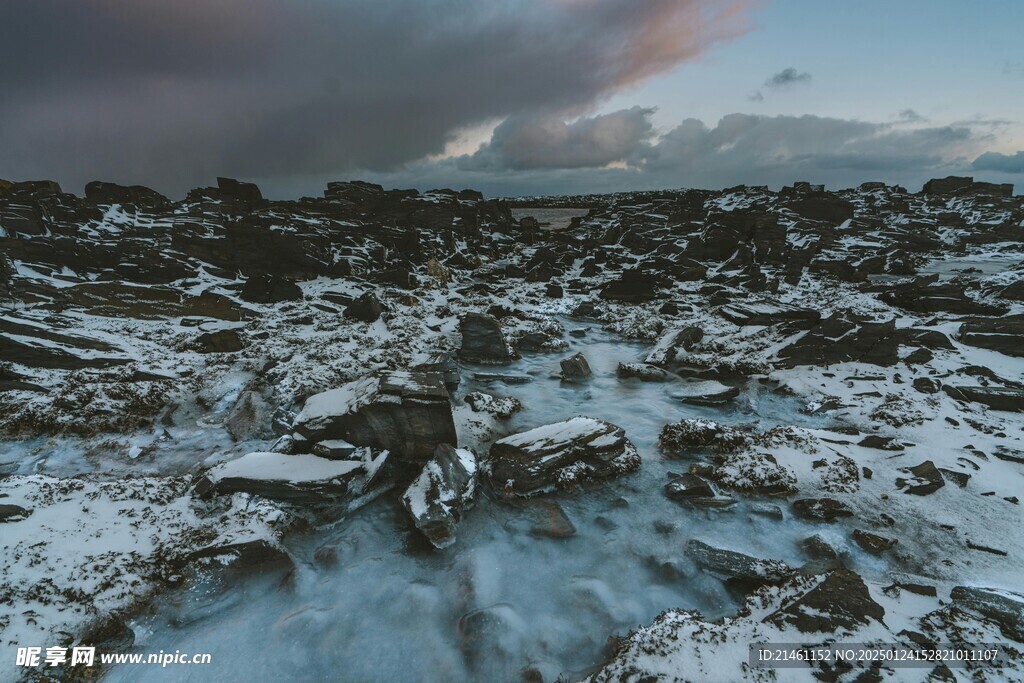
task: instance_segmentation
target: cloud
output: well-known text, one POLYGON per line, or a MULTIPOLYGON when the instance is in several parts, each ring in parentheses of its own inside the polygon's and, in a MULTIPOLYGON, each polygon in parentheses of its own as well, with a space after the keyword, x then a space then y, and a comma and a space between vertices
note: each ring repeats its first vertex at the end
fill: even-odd
POLYGON ((569 124, 556 115, 510 117, 496 127, 489 142, 484 144, 475 154, 460 159, 460 167, 469 170, 478 170, 566 168, 600 168, 616 162, 622 162, 637 152, 655 133, 649 117, 656 111, 652 108, 632 108, 593 117, 583 117, 569 124))
POLYGON ((784 186, 798 179, 824 183, 831 187, 850 187, 872 179, 918 187, 929 178, 963 172, 992 139, 984 127, 957 126, 907 127, 903 125, 814 116, 767 116, 737 113, 722 117, 714 126, 689 118, 657 138, 643 125, 651 111, 635 108, 570 123, 519 119, 497 128, 492 139, 471 155, 414 164, 399 173, 378 174, 375 179, 388 185, 427 188, 440 186, 475 187, 493 195, 581 193, 688 187, 719 188, 742 184, 784 186), (571 140, 597 146, 593 153, 585 156, 571 140), (614 121, 610 129, 629 131, 618 135, 596 134, 614 121))
POLYGON ((764 94, 759 90, 751 94, 747 99, 752 102, 760 102, 764 101, 764 94))
POLYGON ((987 152, 977 157, 971 165, 972 169, 983 171, 991 171, 1010 174, 1024 174, 1024 151, 1020 151, 1011 155, 995 152, 987 152))
POLYGON ((908 123, 919 123, 926 122, 929 120, 912 109, 908 108, 900 111, 898 117, 901 122, 908 123))
POLYGON ((543 117, 554 112, 579 116, 613 93, 698 56, 712 45, 744 33, 747 0, 509 0, 481 3, 454 3, 449 0, 149 0, 40 0, 15 4, 0 25, 0 150, 0 178, 54 177, 73 189, 94 178, 149 184, 175 195, 220 175, 271 179, 284 185, 296 178, 329 178, 361 168, 382 172, 441 151, 458 131, 491 119, 543 117))
POLYGON ((811 74, 804 72, 798 72, 794 67, 788 67, 768 78, 764 83, 765 87, 774 88, 782 87, 804 82, 809 82, 811 79, 811 74))

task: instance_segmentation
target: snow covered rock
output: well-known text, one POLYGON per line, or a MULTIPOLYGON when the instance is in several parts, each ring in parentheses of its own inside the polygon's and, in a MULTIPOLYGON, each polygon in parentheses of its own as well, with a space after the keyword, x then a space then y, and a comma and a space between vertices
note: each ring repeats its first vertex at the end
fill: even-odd
POLYGON ((458 444, 449 395, 442 374, 399 371, 372 374, 338 388, 309 397, 294 423, 294 430, 311 442, 343 439, 355 445, 384 449, 403 457, 424 460, 432 456, 436 447, 441 443, 458 444))
POLYGON ((619 363, 616 372, 617 376, 622 379, 637 378, 645 382, 663 382, 678 378, 675 375, 657 366, 645 363, 619 363))
POLYGON ((368 473, 364 460, 333 460, 309 454, 293 455, 269 452, 255 452, 211 468, 197 486, 198 495, 223 495, 241 492, 287 502, 311 504, 343 499, 362 491, 354 482, 368 473))
POLYGON ((661 337, 655 346, 646 357, 645 362, 649 364, 664 367, 671 365, 679 356, 681 351, 690 351, 704 338, 704 331, 698 326, 687 326, 680 329, 673 330, 661 337))
POLYGON ((462 336, 462 343, 459 353, 459 357, 464 360, 470 362, 503 364, 512 361, 512 356, 498 320, 493 315, 477 313, 468 313, 460 318, 460 329, 462 336))
POLYGON ((623 429, 600 419, 578 416, 565 421, 547 425, 507 437, 494 443, 489 451, 490 477, 496 489, 519 494, 530 494, 556 487, 569 488, 579 481, 608 478, 633 471, 640 466, 640 457, 635 447, 626 437, 623 429))
POLYGON ((420 474, 402 496, 402 504, 411 516, 417 528, 439 549, 447 547, 455 542, 455 531, 464 511, 471 503, 476 490, 477 462, 475 455, 470 450, 454 448, 446 444, 440 444, 436 450, 433 458, 427 462, 420 474))
POLYGON ((740 392, 738 387, 731 387, 714 380, 707 380, 703 381, 688 382, 672 393, 672 397, 688 404, 706 406, 722 406, 738 396, 740 392))
POLYGON ((466 395, 465 400, 474 412, 480 412, 487 413, 501 419, 508 419, 523 409, 522 403, 514 397, 497 397, 481 392, 472 392, 466 395))

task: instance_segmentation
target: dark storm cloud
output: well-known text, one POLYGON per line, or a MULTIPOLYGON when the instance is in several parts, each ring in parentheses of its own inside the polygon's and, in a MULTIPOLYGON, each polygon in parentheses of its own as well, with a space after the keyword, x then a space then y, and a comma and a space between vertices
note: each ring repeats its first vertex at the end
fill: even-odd
POLYGON ((480 170, 602 167, 621 161, 634 154, 655 133, 649 117, 656 110, 649 108, 633 108, 593 117, 584 117, 567 124, 558 115, 510 117, 496 127, 489 142, 485 144, 474 155, 460 159, 460 167, 469 170, 480 170))
POLYGON ((811 74, 804 72, 798 72, 794 67, 789 67, 773 75, 765 81, 765 87, 776 88, 803 82, 807 82, 811 80, 811 74))
MULTIPOLYGON (((917 187, 930 177, 962 172, 971 164, 964 156, 992 139, 986 131, 965 126, 943 126, 909 129, 902 125, 812 116, 762 116, 736 113, 725 116, 713 128, 696 119, 687 119, 652 142, 649 135, 621 136, 614 152, 593 158, 590 168, 582 168, 578 155, 556 169, 549 158, 535 159, 532 165, 519 158, 515 164, 493 150, 504 148, 504 134, 496 130, 494 138, 475 155, 414 165, 402 173, 377 176, 386 184, 426 188, 444 184, 479 188, 492 194, 542 194, 689 187, 720 188, 742 183, 779 187, 801 179, 825 183, 832 187, 850 187, 871 179, 917 187), (481 157, 506 160, 505 165, 479 163, 481 157), (604 169, 613 155, 626 163, 604 169)), ((599 120, 650 116, 647 110, 630 109, 591 119, 582 119, 569 126, 587 130, 599 127, 599 120)), ((550 130, 560 130, 547 120, 539 124, 541 131, 529 131, 525 122, 515 123, 517 139, 538 142, 551 138, 550 130)))
POLYGON ((972 164, 972 170, 991 171, 1010 174, 1024 174, 1024 151, 1019 151, 1011 155, 994 152, 988 152, 983 154, 976 158, 972 164))
POLYGON ((139 0, 32 0, 7 9, 0 30, 0 178, 55 177, 74 190, 93 178, 146 183, 176 194, 220 174, 283 180, 364 169, 385 170, 441 151, 457 130, 497 117, 543 117, 553 112, 584 111, 604 96, 696 56, 709 45, 743 32, 745 0, 514 0, 475 3, 446 0, 139 0))

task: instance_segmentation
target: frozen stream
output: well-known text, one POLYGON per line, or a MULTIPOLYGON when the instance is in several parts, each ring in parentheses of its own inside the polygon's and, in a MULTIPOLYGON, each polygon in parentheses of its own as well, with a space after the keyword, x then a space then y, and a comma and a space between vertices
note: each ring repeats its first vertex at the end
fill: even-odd
MULTIPOLYGON (((655 444, 662 425, 682 417, 705 416, 731 423, 757 423, 761 429, 780 423, 825 426, 827 418, 802 416, 795 399, 781 397, 754 383, 727 409, 689 407, 671 398, 672 385, 617 379, 616 363, 641 359, 649 347, 620 341, 594 327, 583 339, 567 337, 589 360, 595 375, 586 385, 564 385, 552 377, 563 355, 530 355, 508 368, 466 368, 460 394, 476 389, 520 398, 526 407, 512 422, 516 431, 582 414, 603 418, 623 427, 644 458, 640 472, 604 485, 516 502, 497 501, 485 489, 460 526, 457 543, 445 551, 432 551, 407 520, 396 490, 334 525, 292 538, 289 545, 299 569, 292 576, 262 575, 224 585, 195 586, 164 596, 134 622, 137 652, 173 651, 213 653, 211 667, 126 667, 109 672, 106 681, 264 680, 301 681, 479 681, 532 680, 523 674, 532 667, 546 681, 583 677, 608 656, 608 638, 649 622, 667 607, 687 607, 715 616, 734 610, 737 602, 719 580, 698 570, 682 551, 690 538, 753 555, 803 564, 798 541, 815 531, 847 547, 848 528, 807 524, 787 515, 782 522, 754 509, 770 501, 744 501, 730 509, 712 510, 684 507, 667 499, 662 492, 669 471, 684 472, 689 462, 661 457, 655 444), (577 530, 566 539, 536 533, 554 514, 558 503, 577 530), (473 371, 530 375, 530 383, 479 385, 472 380, 473 371)), ((854 553, 851 561, 866 577, 883 573, 882 561, 854 553)), ((588 326, 565 320, 569 330, 588 326)))

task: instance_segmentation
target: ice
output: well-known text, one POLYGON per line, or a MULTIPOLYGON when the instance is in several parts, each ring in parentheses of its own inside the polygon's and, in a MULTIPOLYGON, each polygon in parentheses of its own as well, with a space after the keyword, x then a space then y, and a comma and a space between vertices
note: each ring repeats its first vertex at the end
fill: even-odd
MULTIPOLYGON (((668 384, 620 382, 615 373, 619 362, 640 361, 651 348, 592 329, 586 338, 572 342, 590 361, 595 375, 587 385, 564 385, 549 378, 558 361, 552 355, 529 355, 508 370, 533 377, 534 382, 504 388, 526 407, 509 420, 511 431, 521 432, 561 420, 569 421, 543 437, 560 437, 587 426, 581 413, 622 426, 645 461, 637 473, 584 491, 510 503, 486 494, 460 523, 458 544, 442 552, 416 550, 424 543, 417 530, 396 531, 406 517, 395 491, 337 523, 287 541, 299 567, 287 591, 277 588, 276 578, 253 578, 214 596, 195 589, 162 599, 155 614, 135 621, 139 651, 170 646, 184 651, 210 652, 235 679, 334 680, 517 680, 524 666, 535 666, 547 680, 581 678, 606 659, 606 638, 648 623, 668 607, 699 609, 711 618, 733 612, 738 603, 717 579, 695 569, 681 552, 689 538, 800 566, 799 541, 822 527, 787 516, 784 523, 753 513, 746 498, 728 510, 684 509, 661 493, 669 471, 684 471, 687 462, 663 458, 655 443, 663 425, 688 417, 769 428, 780 422, 821 427, 831 418, 801 414, 802 402, 753 385, 729 408, 690 407, 672 399, 668 384), (545 515, 548 503, 558 503, 577 531, 565 539, 538 538, 531 531, 545 515), (310 559, 322 547, 335 547, 339 559, 335 566, 321 567, 310 559), (672 534, 657 531, 656 522, 677 528, 672 534), (682 563, 677 574, 665 567, 673 561, 682 563), (275 657, 252 656, 274 651, 275 657)), ((109 681, 187 681, 184 669, 154 671, 113 669, 109 681)), ((865 576, 885 577, 886 564, 853 548, 848 548, 851 560, 865 576)), ((850 535, 841 522, 825 531, 841 546, 850 535)), ((486 388, 470 380, 459 387, 459 395, 486 388)), ((568 330, 585 326, 566 320, 568 330)))

